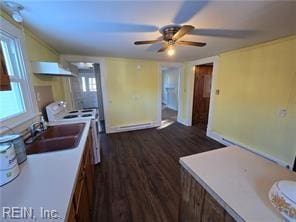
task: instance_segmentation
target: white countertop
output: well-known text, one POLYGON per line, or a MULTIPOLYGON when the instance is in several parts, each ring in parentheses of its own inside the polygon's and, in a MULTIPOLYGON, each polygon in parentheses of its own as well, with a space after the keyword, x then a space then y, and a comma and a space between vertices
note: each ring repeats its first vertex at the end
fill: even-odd
POLYGON ((273 207, 269 200, 268 195, 269 190, 275 181, 284 180, 292 180, 296 181, 296 173, 246 150, 235 146, 224 148, 180 158, 180 163, 225 209, 229 213, 238 221, 256 221, 261 222, 268 221, 283 221, 282 217, 273 207))
MULTIPOLYGON (((90 125, 90 120, 85 121, 80 121, 76 123, 86 123, 78 147, 72 149, 38 154, 28 155, 28 159, 20 165, 21 171, 19 176, 9 183, 1 187, 0 188, 1 207, 0 211, 0 221, 3 221, 3 207, 26 207, 27 209, 32 208, 34 212, 35 220, 31 219, 23 220, 25 219, 5 219, 5 221, 52 221, 53 220, 41 218, 40 212, 41 208, 49 210, 56 210, 60 218, 54 220, 55 221, 64 221, 67 216, 67 210, 71 200, 76 180, 77 175, 85 145, 90 125)), ((65 123, 57 123, 51 125, 72 124, 76 122, 69 122, 65 123)))

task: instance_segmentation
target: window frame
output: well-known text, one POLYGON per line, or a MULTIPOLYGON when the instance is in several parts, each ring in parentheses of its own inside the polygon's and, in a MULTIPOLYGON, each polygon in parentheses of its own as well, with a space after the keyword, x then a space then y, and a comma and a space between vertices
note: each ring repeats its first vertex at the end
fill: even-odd
POLYGON ((88 77, 88 91, 91 92, 97 92, 97 87, 96 78, 94 77, 88 77), (94 82, 91 81, 95 80, 94 81, 94 82))
POLYGON ((25 108, 25 112, 17 115, 13 115, 1 121, 0 127, 5 126, 13 128, 22 124, 23 123, 32 119, 39 115, 39 112, 37 108, 37 102, 35 96, 33 87, 30 76, 31 72, 29 62, 25 48, 24 36, 22 30, 14 25, 10 23, 1 17, 0 18, 0 33, 9 38, 13 38, 16 46, 17 47, 16 52, 18 60, 18 65, 20 69, 20 76, 16 77, 14 76, 10 76, 10 82, 16 82, 20 83, 21 87, 21 92, 23 96, 23 100, 25 108))

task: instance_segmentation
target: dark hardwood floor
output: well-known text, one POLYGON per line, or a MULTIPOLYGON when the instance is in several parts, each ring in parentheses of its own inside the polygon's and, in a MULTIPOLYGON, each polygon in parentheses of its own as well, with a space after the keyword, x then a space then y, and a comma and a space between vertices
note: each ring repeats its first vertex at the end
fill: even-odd
POLYGON ((175 123, 167 127, 160 130, 152 129, 121 133, 102 135, 101 139, 102 153, 102 163, 96 167, 96 194, 94 208, 93 221, 104 222, 119 222, 123 221, 134 222, 146 221, 157 222, 173 222, 178 221, 179 200, 180 192, 180 166, 178 161, 180 157, 197 153, 203 152, 222 147, 222 145, 205 136, 205 132, 197 127, 188 127, 175 123))

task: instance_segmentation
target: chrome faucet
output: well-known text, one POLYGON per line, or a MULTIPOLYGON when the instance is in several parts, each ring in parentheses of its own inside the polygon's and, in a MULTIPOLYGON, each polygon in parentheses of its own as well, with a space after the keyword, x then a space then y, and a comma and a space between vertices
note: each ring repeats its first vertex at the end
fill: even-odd
POLYGON ((35 137, 38 132, 42 132, 43 130, 43 128, 41 122, 37 122, 33 123, 30 127, 30 129, 31 137, 35 137))

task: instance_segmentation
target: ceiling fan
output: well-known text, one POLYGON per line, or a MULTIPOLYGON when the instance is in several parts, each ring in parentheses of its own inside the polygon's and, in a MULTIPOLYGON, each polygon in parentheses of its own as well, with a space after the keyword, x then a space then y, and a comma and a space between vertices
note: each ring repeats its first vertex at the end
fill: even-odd
POLYGON ((161 38, 155 40, 137 41, 133 43, 136 45, 151 44, 160 42, 164 42, 163 46, 158 50, 158 52, 162 52, 167 51, 168 55, 170 56, 174 55, 175 51, 174 52, 175 45, 186 45, 193 46, 202 47, 206 45, 206 43, 200 42, 184 41, 180 40, 183 36, 189 33, 195 29, 194 26, 190 25, 182 25, 184 26, 176 25, 168 25, 166 26, 165 26, 159 30, 162 35, 161 38))

